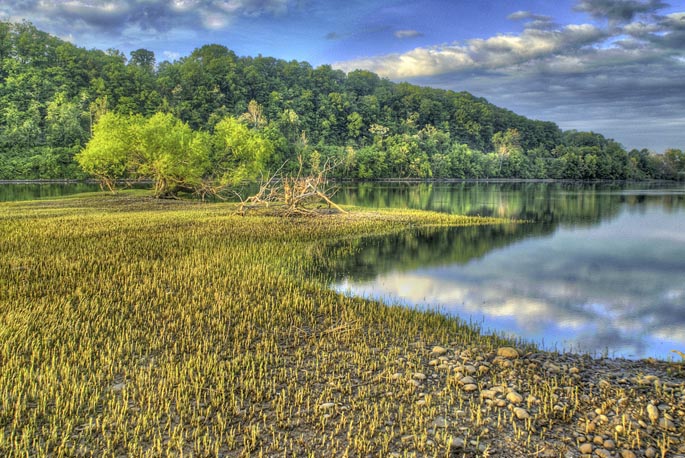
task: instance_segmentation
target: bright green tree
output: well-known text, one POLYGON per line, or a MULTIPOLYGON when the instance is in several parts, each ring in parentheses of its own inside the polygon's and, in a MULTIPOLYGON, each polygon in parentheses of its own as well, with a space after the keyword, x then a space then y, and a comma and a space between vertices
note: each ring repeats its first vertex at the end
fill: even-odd
POLYGON ((130 163, 132 171, 140 178, 152 179, 155 184, 155 193, 157 197, 173 197, 180 191, 194 191, 201 183, 205 172, 209 166, 209 143, 185 123, 167 113, 156 113, 144 123, 136 127, 135 143, 132 148, 133 152, 130 163))
POLYGON ((214 141, 214 149, 212 157, 215 178, 221 183, 227 185, 237 185, 243 182, 256 179, 261 171, 263 171, 269 159, 274 152, 274 145, 258 131, 249 129, 245 124, 234 118, 226 117, 215 126, 213 135, 214 141))
POLYGON ((101 187, 105 187, 111 191, 115 189, 116 181, 127 177, 132 149, 135 142, 133 136, 133 124, 140 124, 144 120, 139 116, 126 116, 111 112, 103 114, 93 128, 93 136, 84 149, 75 156, 76 161, 85 172, 94 176, 100 180, 101 187))

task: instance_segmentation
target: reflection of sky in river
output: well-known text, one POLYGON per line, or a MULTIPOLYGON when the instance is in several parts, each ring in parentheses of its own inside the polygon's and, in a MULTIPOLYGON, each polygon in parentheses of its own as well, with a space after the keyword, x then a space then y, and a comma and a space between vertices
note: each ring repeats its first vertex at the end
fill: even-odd
POLYGON ((661 207, 635 211, 628 208, 612 220, 590 228, 560 228, 552 237, 528 239, 505 248, 492 251, 482 258, 467 263, 425 268, 404 272, 396 270, 378 276, 374 281, 362 282, 347 279, 335 287, 357 295, 403 302, 410 305, 435 307, 481 324, 483 328, 520 336, 559 350, 581 350, 600 355, 608 351, 608 356, 673 358, 672 349, 685 350, 685 215, 681 212, 665 213, 661 207))

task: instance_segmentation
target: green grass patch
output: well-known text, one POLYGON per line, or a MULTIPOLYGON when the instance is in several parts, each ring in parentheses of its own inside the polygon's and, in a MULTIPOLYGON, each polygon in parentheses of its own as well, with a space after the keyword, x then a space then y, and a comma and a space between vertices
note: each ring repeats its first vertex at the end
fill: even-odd
POLYGON ((388 233, 429 225, 473 225, 502 223, 498 220, 406 210, 371 211, 351 208, 349 213, 314 217, 280 218, 260 214, 237 216, 233 204, 206 204, 190 201, 159 201, 137 190, 114 195, 99 194, 50 200, 0 204, 0 455, 6 456, 288 456, 384 456, 391 450, 405 447, 402 437, 425 435, 434 410, 417 410, 414 387, 402 384, 399 390, 391 375, 421 370, 426 364, 427 348, 439 344, 488 353, 503 343, 499 338, 484 336, 455 319, 435 313, 418 312, 342 295, 327 289, 327 245, 346 239, 388 233))

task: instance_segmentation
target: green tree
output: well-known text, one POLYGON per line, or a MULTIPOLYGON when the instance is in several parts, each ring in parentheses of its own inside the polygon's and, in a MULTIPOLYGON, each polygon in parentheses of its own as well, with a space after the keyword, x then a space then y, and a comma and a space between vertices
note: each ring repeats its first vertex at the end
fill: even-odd
POLYGON ((497 173, 500 175, 502 168, 502 164, 505 158, 508 158, 512 155, 522 153, 520 142, 521 137, 519 131, 516 129, 510 128, 503 132, 501 131, 494 134, 492 138, 492 142, 499 160, 498 169, 497 173))
POLYGON ((209 167, 209 144, 203 136, 193 131, 188 124, 184 123, 169 113, 157 113, 143 123, 135 126, 133 138, 136 140, 132 146, 132 153, 129 159, 129 167, 134 175, 143 179, 152 179, 155 184, 155 196, 160 197, 174 197, 181 191, 193 191, 201 185, 204 174, 209 167))
POLYGON ((53 146, 67 147, 72 146, 79 146, 85 142, 86 138, 86 132, 82 125, 83 121, 83 114, 79 105, 73 102, 68 100, 64 92, 58 92, 47 106, 46 125, 46 141, 48 145, 53 146))
POLYGON ((264 168, 274 151, 274 145, 257 131, 252 130, 235 118, 229 117, 219 122, 215 127, 213 135, 214 141, 214 152, 211 160, 216 170, 214 178, 227 185, 238 185, 243 182, 255 179, 264 168))
POLYGON ((103 114, 93 128, 93 136, 84 149, 75 156, 76 161, 85 172, 98 178, 102 186, 113 192, 116 186, 116 181, 127 177, 132 149, 135 140, 132 136, 134 123, 142 124, 143 120, 141 116, 126 116, 111 112, 103 114))
POLYGON ((348 123, 347 124, 347 128, 349 137, 354 140, 358 139, 362 130, 363 124, 363 120, 361 115, 357 112, 352 112, 347 118, 348 123))

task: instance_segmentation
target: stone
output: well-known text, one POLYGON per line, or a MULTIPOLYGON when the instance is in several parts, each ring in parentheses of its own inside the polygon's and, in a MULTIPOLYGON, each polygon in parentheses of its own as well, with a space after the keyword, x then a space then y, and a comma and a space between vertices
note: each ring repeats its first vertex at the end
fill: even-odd
POLYGON ((550 362, 544 362, 546 363, 542 366, 549 372, 554 373, 558 373, 562 370, 561 366, 555 364, 550 362))
POLYGON ((327 402, 329 403, 324 403, 320 405, 319 404, 319 409, 325 410, 333 408, 337 405, 336 404, 331 402, 327 402))
POLYGON ((648 458, 655 458, 657 455, 657 449, 651 446, 645 450, 645 457, 648 458))
POLYGON ((492 390, 482 390, 480 393, 480 397, 484 399, 494 399, 496 396, 496 392, 492 390))
POLYGON ((504 369, 510 368, 513 366, 512 361, 508 359, 501 357, 499 357, 492 361, 501 367, 502 368, 506 368, 504 369))
POLYGON ((476 384, 469 383, 464 385, 463 388, 464 391, 469 392, 476 391, 478 388, 476 384))
POLYGON ((519 357, 520 356, 518 350, 512 347, 500 347, 497 351, 497 356, 499 356, 508 359, 515 359, 519 357))
POLYGON ((422 373, 417 373, 419 372, 415 373, 414 373, 412 377, 413 378, 417 380, 424 380, 426 379, 426 375, 422 373))
POLYGON ((610 458, 612 457, 612 453, 610 451, 603 448, 601 448, 594 451, 595 455, 600 458, 610 458))
POLYGON ((459 380, 459 383, 463 385, 470 384, 475 384, 475 379, 474 379, 470 376, 465 376, 459 380))
POLYGON ((603 442, 603 447, 608 450, 612 450, 616 448, 614 440, 608 439, 603 442))
POLYGON ((472 365, 465 365, 463 368, 464 372, 469 375, 472 375, 476 373, 477 371, 476 367, 472 365))
POLYGON ((556 458, 558 455, 558 453, 554 448, 550 447, 543 447, 536 455, 540 458, 556 458))
POLYGON ((433 420, 432 425, 435 428, 447 428, 448 424, 447 420, 443 417, 439 416, 440 417, 437 417, 433 420))
POLYGON ((659 421, 658 425, 662 428, 669 431, 675 431, 675 426, 674 422, 667 418, 663 418, 659 421))
POLYGON ((506 396, 507 401, 511 402, 513 404, 519 404, 524 401, 523 400, 523 396, 518 393, 515 391, 510 391, 506 396))
POLYGON ((447 439, 447 447, 450 449, 454 449, 463 448, 465 443, 463 439, 456 437, 458 438, 451 438, 447 439))
POLYGON ((581 454, 585 454, 588 455, 592 453, 593 449, 593 448, 592 444, 588 443, 584 443, 580 445, 579 450, 581 454))
POLYGON ((447 353, 447 349, 441 346, 434 346, 431 351, 431 354, 436 356, 440 356, 445 354, 447 353))
POLYGON ((530 417, 530 415, 527 410, 519 407, 515 407, 513 410, 515 415, 519 420, 523 420, 531 418, 530 417))
POLYGON ((623 449, 620 453, 621 458, 636 458, 636 457, 635 453, 629 450, 623 449))

